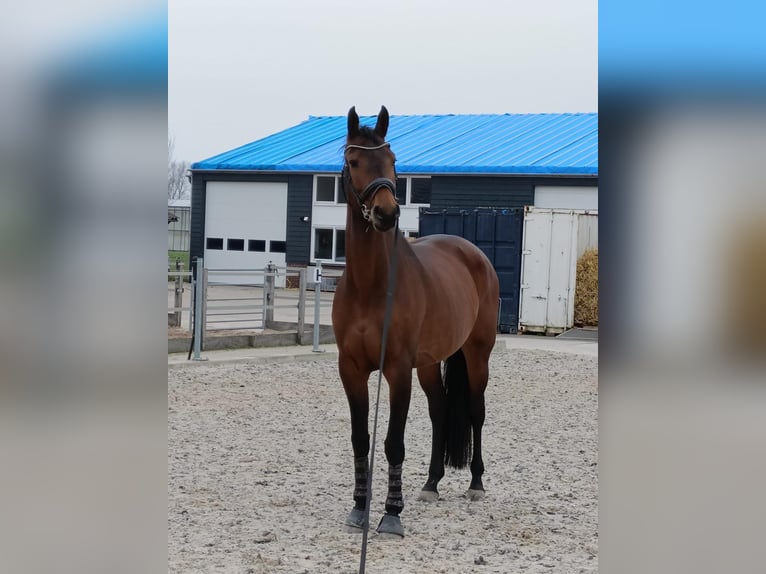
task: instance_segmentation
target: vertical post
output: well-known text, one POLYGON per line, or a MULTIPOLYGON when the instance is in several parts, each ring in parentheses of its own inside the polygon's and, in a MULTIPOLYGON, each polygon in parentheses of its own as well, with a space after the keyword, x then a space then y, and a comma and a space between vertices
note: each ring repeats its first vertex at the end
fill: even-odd
POLYGON ((208 270, 203 264, 202 269, 201 298, 202 300, 202 313, 200 318, 202 327, 201 330, 201 340, 202 350, 206 346, 204 346, 206 334, 207 300, 208 300, 208 270))
POLYGON ((194 290, 194 346, 193 351, 194 353, 193 360, 199 361, 206 360, 199 356, 202 348, 203 318, 203 305, 204 291, 203 287, 204 263, 202 257, 198 257, 196 261, 195 283, 194 290))
MULTIPOLYGON (((183 294, 184 290, 183 285, 183 278, 179 273, 175 279, 174 306, 176 309, 180 309, 183 305, 183 294)), ((177 327, 181 327, 182 314, 181 310, 175 310, 174 315, 173 326, 177 327)), ((182 270, 182 264, 180 259, 176 259, 176 263, 175 265, 176 271, 180 273, 182 270)))
POLYGON ((314 319, 313 342, 313 352, 321 352, 319 345, 320 314, 321 292, 321 284, 322 272, 321 261, 317 261, 317 265, 315 270, 314 283, 315 281, 314 319))
MULTIPOLYGON (((191 299, 189 307, 189 327, 188 329, 191 333, 193 329, 193 324, 192 317, 193 319, 195 301, 194 294, 194 278, 193 276, 189 278, 190 286, 191 299)), ((194 263, 190 262, 190 271, 192 271, 191 267, 194 263)))
POLYGON ((268 301, 267 292, 267 284, 268 266, 263 268, 264 278, 262 289, 262 301, 261 314, 262 318, 261 323, 261 329, 266 329, 266 309, 268 301))
POLYGON ((305 344, 305 318, 306 296, 306 291, 307 271, 305 267, 299 270, 299 282, 298 305, 297 337, 298 344, 301 345, 305 344))
POLYGON ((275 284, 276 266, 270 261, 264 270, 264 298, 263 321, 263 328, 269 328, 273 325, 274 319, 274 310, 275 284))

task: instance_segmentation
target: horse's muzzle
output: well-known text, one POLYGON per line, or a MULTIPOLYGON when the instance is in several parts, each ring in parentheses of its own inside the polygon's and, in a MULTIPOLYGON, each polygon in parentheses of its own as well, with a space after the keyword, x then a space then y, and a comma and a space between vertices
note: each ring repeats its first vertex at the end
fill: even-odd
POLYGON ((394 209, 389 211, 379 206, 373 207, 371 220, 375 229, 379 231, 387 231, 395 226, 397 220, 400 214, 400 209, 397 204, 394 209))

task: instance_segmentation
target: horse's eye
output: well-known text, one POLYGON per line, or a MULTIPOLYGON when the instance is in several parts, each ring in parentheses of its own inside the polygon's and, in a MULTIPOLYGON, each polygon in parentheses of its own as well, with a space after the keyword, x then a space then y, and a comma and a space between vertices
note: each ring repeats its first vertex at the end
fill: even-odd
POLYGON ((349 163, 350 167, 355 168, 359 167, 358 166, 358 160, 350 160, 349 163))

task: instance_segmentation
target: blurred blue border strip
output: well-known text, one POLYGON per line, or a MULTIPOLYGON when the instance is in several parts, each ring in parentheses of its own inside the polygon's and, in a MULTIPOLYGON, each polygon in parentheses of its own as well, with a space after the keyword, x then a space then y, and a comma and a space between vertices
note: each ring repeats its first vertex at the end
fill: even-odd
POLYGON ((147 15, 143 18, 95 32, 81 43, 52 62, 49 76, 51 87, 57 92, 92 94, 103 93, 133 93, 138 92, 163 94, 167 93, 168 55, 168 26, 167 9, 147 15))
POLYGON ((599 4, 599 89, 648 93, 695 95, 739 95, 762 94, 766 89, 766 3, 742 2, 715 3, 651 1, 634 3, 617 0, 602 0, 599 4))

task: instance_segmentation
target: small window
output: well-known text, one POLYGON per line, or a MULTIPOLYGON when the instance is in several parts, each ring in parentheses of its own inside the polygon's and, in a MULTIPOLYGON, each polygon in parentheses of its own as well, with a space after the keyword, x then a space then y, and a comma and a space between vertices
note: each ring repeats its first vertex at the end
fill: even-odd
POLYGON ((316 179, 316 201, 335 202, 335 177, 318 176, 316 179))
POLYGON ((244 251, 244 239, 227 239, 227 250, 232 251, 244 251))
POLYGON ((333 229, 315 229, 314 259, 332 260, 333 244, 333 229))
POLYGON ((408 234, 409 237, 414 239, 419 237, 419 233, 416 231, 410 231, 408 234))
POLYGON ((270 243, 269 251, 273 253, 286 253, 286 241, 282 241, 272 240, 270 243))
POLYGON ((248 240, 248 251, 255 252, 265 252, 266 243, 265 240, 248 240))
POLYGON ((407 180, 406 178, 397 178, 396 183, 396 199, 400 205, 405 205, 407 204, 406 200, 407 180))
POLYGON ((345 230, 340 229, 335 231, 335 237, 336 241, 335 246, 335 260, 341 262, 345 262, 346 259, 345 254, 345 230))
POLYGON ((223 250, 223 238, 213 238, 209 237, 206 241, 206 248, 210 250, 223 250))
POLYGON ((347 203, 347 199, 345 194, 341 188, 340 183, 338 178, 334 178, 337 182, 338 180, 337 191, 337 198, 336 203, 341 204, 345 204, 347 203))
POLYGON ((431 178, 411 178, 411 203, 416 204, 430 204, 431 200, 431 178))

